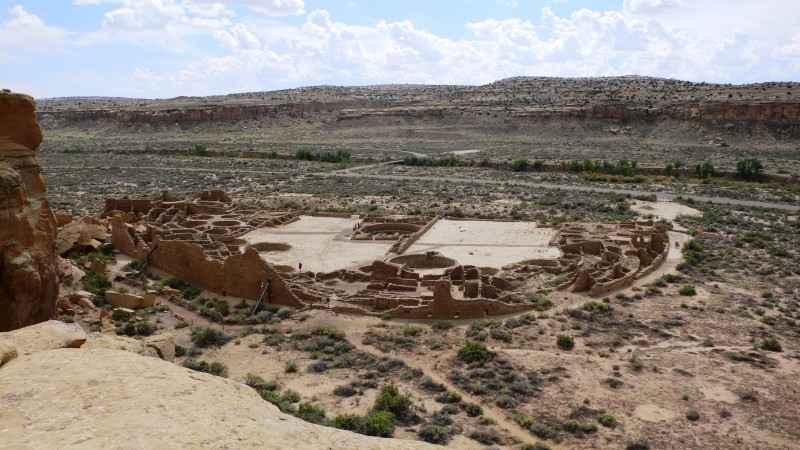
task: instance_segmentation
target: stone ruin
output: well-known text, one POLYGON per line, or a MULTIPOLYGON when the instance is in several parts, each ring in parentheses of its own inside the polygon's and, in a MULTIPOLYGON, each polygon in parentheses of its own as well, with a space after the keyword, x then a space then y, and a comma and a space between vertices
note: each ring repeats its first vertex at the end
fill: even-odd
POLYGON ((104 216, 111 219, 113 245, 120 251, 135 258, 146 259, 150 265, 218 294, 296 308, 332 309, 337 312, 377 316, 387 314, 395 318, 426 319, 463 319, 522 312, 535 308, 529 297, 558 290, 599 297, 625 287, 656 269, 664 260, 669 250, 669 240, 666 226, 648 221, 613 224, 566 224, 559 227, 549 245, 559 248, 561 256, 551 259, 530 259, 499 267, 480 267, 465 265, 440 253, 407 254, 403 253, 437 221, 439 217, 362 215, 350 239, 354 241, 373 240, 396 240, 384 257, 362 267, 346 267, 330 272, 302 271, 298 268, 271 264, 266 259, 270 251, 284 251, 289 244, 274 242, 247 243, 241 236, 257 228, 282 226, 300 219, 300 211, 268 209, 238 204, 221 191, 206 191, 186 200, 175 199, 166 192, 157 200, 107 199, 104 216))

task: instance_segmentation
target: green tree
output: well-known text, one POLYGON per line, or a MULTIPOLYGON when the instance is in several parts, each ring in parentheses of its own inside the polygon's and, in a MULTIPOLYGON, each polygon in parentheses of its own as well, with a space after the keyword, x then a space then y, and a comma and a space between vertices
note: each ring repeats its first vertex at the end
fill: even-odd
POLYGON ((740 177, 747 181, 756 181, 758 180, 763 169, 763 165, 759 159, 754 157, 741 160, 737 163, 737 171, 740 177))
POLYGON ((712 164, 708 162, 704 162, 706 163, 695 165, 695 172, 697 176, 703 179, 707 179, 716 175, 716 171, 712 164))
POLYGON ((513 162, 512 167, 512 171, 517 172, 525 172, 528 166, 528 162, 524 159, 518 159, 513 162))

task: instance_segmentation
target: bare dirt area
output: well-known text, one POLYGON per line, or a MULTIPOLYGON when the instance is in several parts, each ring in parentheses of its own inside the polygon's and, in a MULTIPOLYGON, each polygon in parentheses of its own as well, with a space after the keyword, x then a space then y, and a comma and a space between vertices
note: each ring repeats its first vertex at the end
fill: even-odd
POLYGON ((550 246, 550 241, 557 235, 553 228, 537 228, 535 223, 527 222, 464 221, 460 220, 440 220, 408 249, 408 253, 424 253, 430 251, 436 251, 461 263, 477 266, 498 267, 526 259, 541 258, 556 258, 561 255, 557 248, 550 246))
POLYGON ((318 272, 328 272, 347 267, 357 267, 369 264, 376 259, 383 259, 393 244, 383 241, 355 241, 350 238, 359 219, 301 216, 299 220, 280 228, 267 228, 257 229, 241 237, 251 243, 269 242, 289 244, 288 250, 263 252, 261 257, 274 264, 294 267, 301 263, 303 269, 318 272))

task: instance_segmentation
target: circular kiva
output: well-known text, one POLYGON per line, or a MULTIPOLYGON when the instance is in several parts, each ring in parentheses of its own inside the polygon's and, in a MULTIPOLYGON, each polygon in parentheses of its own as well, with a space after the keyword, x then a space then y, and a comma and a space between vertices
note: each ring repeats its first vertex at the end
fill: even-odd
POLYGON ((250 245, 259 252, 281 252, 290 250, 292 248, 290 244, 284 243, 259 242, 250 245))
POLYGON ((443 269, 456 266, 458 264, 456 260, 437 254, 429 256, 428 254, 412 254, 408 255, 403 255, 392 258, 389 262, 402 265, 406 265, 413 269, 443 269))
POLYGON ((365 225, 358 230, 364 233, 399 233, 403 234, 412 233, 419 231, 421 227, 419 225, 403 223, 377 223, 375 224, 365 225))

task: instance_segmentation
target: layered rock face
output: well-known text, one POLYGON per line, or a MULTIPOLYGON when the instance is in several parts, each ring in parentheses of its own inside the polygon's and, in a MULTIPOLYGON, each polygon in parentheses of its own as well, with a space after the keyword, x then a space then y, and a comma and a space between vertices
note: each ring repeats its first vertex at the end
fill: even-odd
POLYGON ((45 196, 46 186, 41 174, 41 169, 34 157, 34 152, 42 141, 42 134, 34 115, 35 101, 29 96, 2 91, 0 95, 0 331, 7 331, 46 320, 55 315, 59 281, 59 274, 56 251, 57 221, 45 196))

